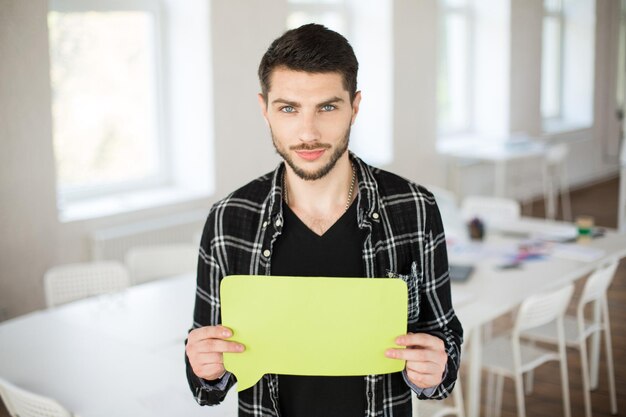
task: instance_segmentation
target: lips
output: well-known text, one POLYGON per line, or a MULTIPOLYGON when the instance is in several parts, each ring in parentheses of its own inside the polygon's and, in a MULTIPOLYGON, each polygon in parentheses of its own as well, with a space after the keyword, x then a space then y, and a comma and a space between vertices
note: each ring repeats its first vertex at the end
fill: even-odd
POLYGON ((317 149, 315 150, 304 150, 296 151, 296 153, 299 157, 308 161, 312 161, 316 160, 321 157, 324 153, 326 149, 317 149))

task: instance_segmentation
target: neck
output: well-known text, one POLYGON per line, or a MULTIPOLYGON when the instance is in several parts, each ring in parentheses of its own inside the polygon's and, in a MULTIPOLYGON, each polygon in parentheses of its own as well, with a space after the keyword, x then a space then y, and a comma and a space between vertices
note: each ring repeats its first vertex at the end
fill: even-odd
MULTIPOLYGON (((302 179, 295 174, 287 164, 286 168, 285 179, 289 205, 295 212, 302 212, 314 217, 326 218, 335 214, 344 212, 348 203, 348 196, 353 174, 352 166, 349 158, 348 151, 337 162, 335 166, 327 175, 320 179, 312 181, 307 181, 302 179)), ((355 182, 352 199, 356 193, 356 184, 355 182)))

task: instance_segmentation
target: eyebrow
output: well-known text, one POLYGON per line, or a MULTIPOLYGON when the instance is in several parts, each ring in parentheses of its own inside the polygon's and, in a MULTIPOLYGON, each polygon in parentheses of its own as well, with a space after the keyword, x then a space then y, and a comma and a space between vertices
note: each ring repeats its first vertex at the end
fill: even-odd
MULTIPOLYGON (((281 98, 278 98, 272 101, 272 105, 278 104, 282 104, 294 107, 301 107, 301 103, 281 98)), ((316 105, 320 107, 330 104, 344 102, 344 99, 343 99, 339 97, 332 97, 316 105)))

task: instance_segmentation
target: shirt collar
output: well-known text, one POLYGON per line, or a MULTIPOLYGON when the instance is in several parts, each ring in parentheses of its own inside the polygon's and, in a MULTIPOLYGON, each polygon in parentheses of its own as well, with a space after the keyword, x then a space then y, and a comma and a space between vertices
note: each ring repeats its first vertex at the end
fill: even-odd
MULTIPOLYGON (((358 182, 357 207, 358 224, 360 228, 371 226, 371 221, 379 221, 379 198, 378 185, 374 177, 374 168, 365 163, 353 153, 349 151, 349 157, 355 168, 358 182)), ((283 225, 283 219, 282 201, 283 197, 283 178, 285 167, 285 163, 281 162, 274 171, 272 177, 271 189, 267 201, 267 205, 269 216, 269 221, 277 225, 283 225)), ((279 226, 278 229, 283 229, 279 226)))

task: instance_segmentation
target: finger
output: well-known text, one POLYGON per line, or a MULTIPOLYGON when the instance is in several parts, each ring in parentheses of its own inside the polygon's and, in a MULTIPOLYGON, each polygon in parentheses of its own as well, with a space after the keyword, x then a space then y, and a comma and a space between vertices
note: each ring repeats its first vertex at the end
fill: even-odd
MULTIPOLYGON (((211 365, 223 365, 223 354, 219 353, 199 353, 194 356, 193 361, 197 365, 195 366, 201 367, 211 365)), ((191 363, 191 358, 190 361, 191 363)))
POLYGON ((396 344, 403 346, 417 346, 426 348, 439 349, 445 349, 445 346, 443 340, 435 336, 425 333, 408 333, 408 334, 400 336, 395 340, 396 344))
POLYGON ((224 326, 205 326, 192 330, 189 334, 188 340, 197 341, 207 339, 225 339, 233 336, 232 330, 224 326))
POLYGON ((420 388, 428 388, 436 386, 441 383, 441 375, 422 374, 412 371, 407 370, 407 376, 411 382, 420 388))
POLYGON ((388 358, 417 362, 447 363, 447 356, 444 352, 440 352, 427 349, 416 348, 418 349, 405 348, 407 349, 388 349, 385 354, 388 358))
POLYGON ((430 362, 408 362, 407 360, 406 367, 407 372, 411 371, 417 373, 426 375, 430 375, 441 376, 445 368, 446 367, 430 362))
POLYGON ((217 352, 222 353, 226 352, 239 353, 245 351, 245 346, 240 343, 232 341, 228 341, 217 339, 212 339, 207 342, 205 347, 209 348, 209 352, 217 352))
POLYGON ((214 365, 207 365, 199 367, 196 369, 194 369, 194 373, 198 376, 205 379, 210 381, 218 379, 222 375, 224 374, 225 370, 224 365, 218 365, 212 364, 214 365))
POLYGON ((202 341, 196 342, 190 347, 194 353, 221 353, 228 352, 239 353, 245 351, 245 346, 242 344, 237 342, 218 339, 203 339, 202 341))

